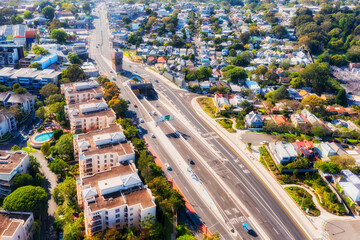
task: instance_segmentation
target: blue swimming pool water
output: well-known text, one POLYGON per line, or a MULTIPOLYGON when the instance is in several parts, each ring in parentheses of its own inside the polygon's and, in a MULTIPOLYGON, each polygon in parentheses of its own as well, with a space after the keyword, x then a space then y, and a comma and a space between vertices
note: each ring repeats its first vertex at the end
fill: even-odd
POLYGON ((39 141, 40 142, 45 141, 49 139, 53 136, 53 132, 49 133, 44 133, 39 135, 35 137, 35 141, 39 141))

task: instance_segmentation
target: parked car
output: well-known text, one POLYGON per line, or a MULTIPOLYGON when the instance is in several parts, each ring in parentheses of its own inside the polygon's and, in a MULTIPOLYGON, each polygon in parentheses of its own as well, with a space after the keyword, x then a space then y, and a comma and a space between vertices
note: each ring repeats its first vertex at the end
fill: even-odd
POLYGON ((155 117, 157 115, 156 111, 153 111, 152 113, 155 117))
POLYGON ((140 123, 144 123, 144 120, 141 118, 139 119, 140 123))
POLYGON ((188 158, 189 163, 192 165, 194 165, 195 164, 193 160, 190 158, 188 158))
POLYGON ((247 223, 243 223, 243 226, 244 228, 249 234, 252 233, 253 230, 252 230, 251 226, 247 223))
POLYGON ((138 107, 135 103, 134 106, 136 109, 138 107))
POLYGON ((167 163, 164 164, 167 170, 171 171, 172 170, 171 166, 167 163))
POLYGON ((151 132, 151 137, 154 138, 156 138, 156 136, 152 133, 151 132))

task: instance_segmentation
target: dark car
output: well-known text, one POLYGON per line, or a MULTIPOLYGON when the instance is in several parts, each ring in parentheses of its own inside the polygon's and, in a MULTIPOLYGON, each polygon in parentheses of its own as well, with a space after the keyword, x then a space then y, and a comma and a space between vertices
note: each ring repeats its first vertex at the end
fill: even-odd
POLYGON ((195 164, 193 160, 190 158, 188 158, 189 163, 192 165, 194 165, 195 164))

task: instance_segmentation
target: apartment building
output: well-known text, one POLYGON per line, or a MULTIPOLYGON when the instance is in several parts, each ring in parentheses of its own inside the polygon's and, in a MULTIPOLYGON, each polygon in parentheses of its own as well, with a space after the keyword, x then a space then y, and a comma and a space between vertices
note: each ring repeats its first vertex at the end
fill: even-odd
POLYGON ((17 173, 26 173, 29 165, 29 156, 19 151, 19 152, 4 151, 0 151, 0 198, 3 199, 11 192, 11 188, 10 188, 12 180, 17 173))
POLYGON ((74 138, 74 147, 75 159, 79 161, 79 170, 81 176, 95 174, 93 173, 105 171, 120 164, 128 164, 135 160, 135 154, 133 146, 131 142, 127 142, 126 138, 120 125, 114 123, 100 130, 92 131, 87 133, 75 135, 74 138))
POLYGON ((28 240, 33 238, 32 236, 33 234, 31 230, 31 227, 34 222, 34 220, 33 213, 29 212, 16 212, 0 211, 0 239, 5 240, 28 240))
POLYGON ((5 41, 0 43, 0 64, 4 66, 10 65, 14 65, 16 62, 17 61, 24 56, 24 53, 23 46, 13 43, 5 41))
POLYGON ((90 80, 92 81, 83 82, 79 82, 64 84, 61 85, 61 92, 65 97, 66 103, 69 104, 74 104, 84 102, 86 102, 92 99, 101 99, 103 96, 103 90, 101 86, 94 80, 90 80))
POLYGON ((38 70, 34 68, 26 68, 16 69, 8 67, 3 67, 5 68, 0 69, 0 84, 12 87, 15 83, 19 83, 22 87, 26 88, 29 92, 38 94, 41 88, 48 83, 52 83, 57 84, 59 77, 62 73, 60 71, 56 71, 52 69, 38 70))
POLYGON ((141 222, 156 216, 156 208, 155 199, 152 195, 151 191, 142 182, 138 174, 134 164, 128 164, 114 167, 108 170, 88 176, 81 177, 77 179, 78 198, 80 205, 84 205, 85 225, 86 234, 91 236, 108 228, 123 229, 125 226, 139 228, 141 222))
POLYGON ((23 108, 24 112, 27 114, 33 113, 35 110, 35 106, 34 108, 35 103, 35 99, 33 95, 29 93, 21 94, 17 94, 13 92, 4 92, 0 93, 0 104, 8 108, 14 105, 17 105, 23 108))
POLYGON ((4 135, 17 129, 15 118, 13 114, 9 111, 5 109, 1 109, 0 112, 0 137, 3 137, 4 135))
POLYGON ((70 122, 71 132, 73 133, 82 132, 86 132, 107 127, 111 123, 116 120, 116 115, 114 111, 109 107, 104 99, 97 100, 96 98, 85 103, 81 103, 70 105, 65 105, 65 109, 68 118, 70 122))

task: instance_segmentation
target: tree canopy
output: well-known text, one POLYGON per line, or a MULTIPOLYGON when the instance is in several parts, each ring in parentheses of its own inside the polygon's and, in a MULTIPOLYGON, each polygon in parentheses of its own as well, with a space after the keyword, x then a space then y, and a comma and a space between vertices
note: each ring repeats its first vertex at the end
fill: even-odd
POLYGON ((42 13, 45 17, 46 18, 50 20, 51 21, 54 17, 55 12, 54 8, 50 6, 47 6, 42 9, 42 13))
POLYGON ((63 74, 63 78, 67 78, 71 82, 83 81, 83 80, 87 79, 87 75, 86 74, 78 64, 73 64, 71 65, 63 71, 62 76, 63 74))
POLYGON ((6 210, 11 211, 16 211, 33 212, 35 219, 39 217, 42 211, 47 211, 47 195, 45 191, 42 187, 36 186, 38 187, 27 185, 29 186, 24 186, 17 189, 9 195, 4 199, 3 206, 6 210))
POLYGON ((47 98, 52 95, 59 93, 59 88, 56 84, 52 83, 49 83, 47 84, 40 89, 40 95, 45 98, 47 98))
POLYGON ((66 43, 66 42, 68 35, 65 31, 58 29, 53 29, 50 34, 50 38, 56 40, 59 44, 63 44, 66 43))

